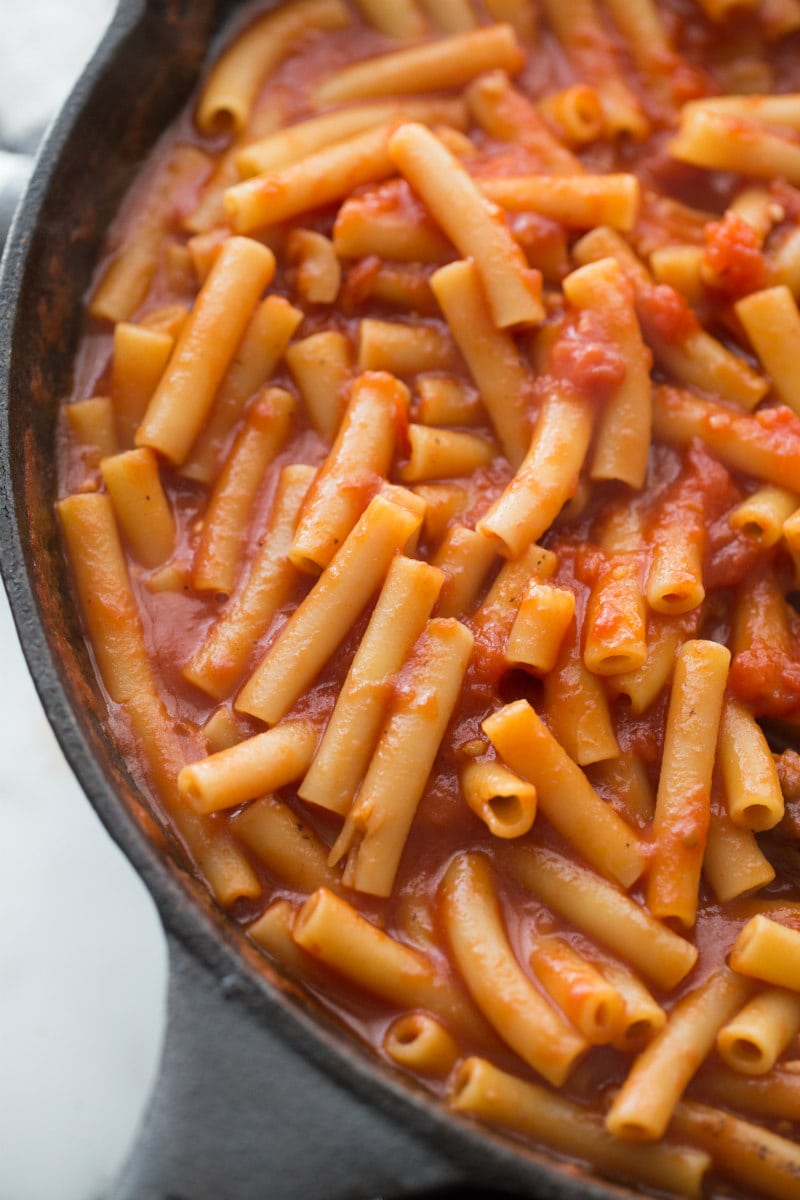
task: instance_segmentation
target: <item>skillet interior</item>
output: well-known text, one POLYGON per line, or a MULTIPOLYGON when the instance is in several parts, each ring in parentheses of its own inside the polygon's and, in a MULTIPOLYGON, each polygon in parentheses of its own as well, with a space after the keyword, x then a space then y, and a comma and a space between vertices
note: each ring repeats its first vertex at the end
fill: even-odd
MULTIPOLYGON (((564 1167, 455 1120, 344 1037, 313 1001, 282 981, 212 905, 205 892, 188 874, 177 850, 156 827, 105 732, 103 707, 64 570, 54 515, 56 484, 54 449, 56 407, 68 390, 81 321, 81 305, 107 225, 145 154, 188 95, 208 44, 234 6, 233 0, 132 0, 123 3, 105 40, 50 134, 6 247, 2 288, 5 302, 0 317, 0 455, 3 570, 23 646, 42 701, 66 755, 98 813, 152 891, 171 940, 174 964, 173 1013, 181 1013, 180 987, 198 987, 197 960, 202 962, 210 998, 255 1020, 267 1040, 271 1030, 368 1103, 378 1123, 382 1111, 396 1127, 413 1130, 420 1146, 397 1182, 398 1193, 419 1185, 465 1178, 538 1196, 603 1198, 632 1195, 628 1190, 598 1183, 574 1167, 564 1167), (437 1155, 422 1147, 436 1141, 437 1155)), ((379 1180, 370 1179, 354 1154, 349 1178, 319 1180, 322 1195, 367 1195, 379 1180)), ((315 1085, 298 1066, 299 1087, 315 1085)), ((197 1019, 214 1022, 213 1012, 197 1019)), ((255 1163, 244 1172, 252 1180, 255 1163)))

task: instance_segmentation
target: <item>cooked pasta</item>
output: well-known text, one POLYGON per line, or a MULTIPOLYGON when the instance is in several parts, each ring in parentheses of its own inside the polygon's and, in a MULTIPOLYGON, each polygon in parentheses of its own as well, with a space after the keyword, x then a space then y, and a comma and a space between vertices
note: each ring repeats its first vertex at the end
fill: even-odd
POLYGON ((154 813, 258 955, 318 996, 353 1035, 451 1109, 612 1179, 663 1195, 794 1196, 800 1168, 797 1039, 800 1022, 800 773, 774 743, 800 731, 800 378, 793 363, 800 330, 800 13, 795 0, 678 0, 297 0, 278 6, 254 0, 125 205, 87 303, 86 339, 59 442, 59 513, 77 601, 113 733, 154 813))

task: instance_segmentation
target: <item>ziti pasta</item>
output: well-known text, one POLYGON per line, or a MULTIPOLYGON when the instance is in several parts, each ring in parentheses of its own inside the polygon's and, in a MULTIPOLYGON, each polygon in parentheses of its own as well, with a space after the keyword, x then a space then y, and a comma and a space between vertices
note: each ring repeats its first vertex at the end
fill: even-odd
POLYGON ((59 514, 77 603, 116 738, 143 793, 219 904, 262 952, 313 991, 394 1070, 409 1073, 451 1109, 648 1192, 796 1198, 800 1188, 800 756, 783 747, 800 731, 800 6, 796 0, 543 0, 300 0, 245 7, 186 111, 163 137, 114 225, 87 304, 85 338, 61 425, 59 514))

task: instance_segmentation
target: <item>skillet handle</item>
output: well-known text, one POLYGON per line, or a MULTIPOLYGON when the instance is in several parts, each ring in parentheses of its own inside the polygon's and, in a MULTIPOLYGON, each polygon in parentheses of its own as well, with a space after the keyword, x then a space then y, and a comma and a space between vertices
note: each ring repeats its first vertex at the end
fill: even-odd
POLYGON ((159 1077, 137 1143, 112 1194, 113 1200, 312 1200, 363 1200, 380 1195, 402 1198, 460 1182, 459 1167, 336 1082, 254 1017, 223 979, 217 980, 168 932, 170 967, 167 1030, 159 1077))

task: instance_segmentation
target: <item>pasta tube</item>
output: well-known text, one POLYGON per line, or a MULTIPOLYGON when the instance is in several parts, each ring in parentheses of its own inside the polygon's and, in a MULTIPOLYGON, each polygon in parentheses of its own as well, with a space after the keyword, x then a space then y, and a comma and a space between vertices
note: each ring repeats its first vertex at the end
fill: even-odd
POLYGON ((666 1013, 655 1000, 636 973, 619 963, 603 963, 602 974, 613 986, 623 999, 623 1012, 617 1033, 612 1039, 613 1048, 626 1053, 641 1051, 653 1038, 666 1022, 666 1013))
POLYGON ((512 326, 539 324, 544 314, 541 299, 541 274, 529 268, 501 213, 488 202, 459 162, 427 128, 415 122, 399 127, 390 139, 389 150, 392 160, 423 200, 436 221, 465 258, 472 258, 480 276, 495 325, 502 329, 512 326))
POLYGON ((725 903, 736 897, 765 886, 775 878, 775 869, 763 853, 753 832, 732 822, 723 803, 717 798, 712 797, 712 808, 703 861, 703 872, 719 901, 725 903))
POLYGON ((765 737, 749 710, 732 698, 725 703, 720 729, 719 749, 728 813, 734 823, 750 830, 759 831, 772 828, 782 819, 784 812, 784 800, 774 760, 765 737))
POLYGON ((437 608, 437 615, 444 617, 456 616, 470 611, 496 558, 494 547, 478 532, 457 524, 450 527, 433 558, 433 564, 444 572, 445 579, 437 608))
POLYGON ((175 540, 175 522, 160 480, 156 457, 149 449, 138 449, 101 459, 100 468, 113 504, 116 519, 135 555, 144 566, 152 568, 164 562, 172 553, 175 540))
POLYGON ((299 389, 304 403, 314 426, 329 442, 333 441, 339 428, 345 405, 345 393, 352 374, 352 353, 347 335, 335 330, 325 330, 289 345, 286 350, 286 362, 299 389))
POLYGON ((563 641, 574 617, 575 597, 571 591, 539 582, 534 579, 528 585, 517 612, 505 646, 505 657, 508 662, 522 664, 545 675, 555 667, 563 641))
POLYGON ((677 135, 669 145, 669 153, 679 161, 710 169, 740 171, 748 175, 767 179, 780 174, 794 185, 800 183, 800 149, 787 132, 774 131, 758 122, 734 115, 702 108, 695 108, 683 115, 677 135))
POLYGON ((592 480, 619 479, 635 488, 641 488, 644 482, 651 438, 651 388, 650 377, 651 355, 643 340, 634 304, 634 291, 621 265, 613 258, 605 258, 581 267, 569 274, 563 281, 564 294, 572 305, 601 319, 617 351, 625 360, 626 368, 622 381, 612 390, 599 422, 590 472, 592 480))
MULTIPOLYGON (((589 670, 581 653, 580 637, 577 622, 573 620, 565 635, 554 668, 543 679, 544 712, 551 730, 570 758, 581 767, 615 758, 621 753, 612 722, 607 693, 600 679, 589 670)), ((609 680, 618 681, 623 676, 610 676, 609 680)))
POLYGON ((606 1044, 613 1041, 621 1033, 625 1014, 625 1001, 615 987, 590 963, 585 959, 564 939, 549 936, 536 940, 531 955, 531 966, 547 992, 568 1018, 591 1044, 606 1044))
POLYGON ((228 606, 211 627, 195 653, 183 669, 184 677, 220 701, 232 693, 244 674, 254 646, 266 631, 279 608, 288 598, 299 574, 287 556, 301 505, 315 473, 313 468, 297 464, 285 467, 280 476, 276 496, 263 538, 246 574, 231 598, 228 606))
POLYGON ((237 806, 262 794, 279 788, 300 778, 310 763, 318 738, 318 729, 311 721, 288 721, 197 762, 183 767, 178 777, 179 792, 197 811, 206 813, 237 806))
POLYGON ((485 823, 492 835, 506 839, 518 837, 528 832, 534 821, 536 813, 536 791, 532 784, 509 771, 496 761, 485 760, 466 764, 460 775, 461 789, 468 807, 485 823))
POLYGON ((281 296, 270 294, 258 306, 249 322, 226 373, 216 393, 210 413, 181 469, 186 477, 210 483, 217 476, 231 432, 250 398, 264 386, 274 371, 289 341, 302 319, 302 312, 281 296))
POLYGON ((390 9, 380 0, 356 0, 365 16, 376 29, 390 37, 407 38, 417 37, 425 32, 425 22, 414 0, 395 0, 390 9))
POLYGON ((515 958, 504 929, 487 859, 479 854, 461 854, 452 861, 442 883, 442 899, 444 924, 457 965, 476 1003, 501 1037, 530 1065, 553 1084, 560 1085, 588 1047, 588 1040, 537 992, 515 958))
POLYGON ((343 878, 346 885, 374 895, 389 896, 416 809, 458 696, 473 643, 471 632, 458 621, 442 618, 429 621, 411 658, 403 689, 397 691, 360 791, 331 854, 331 863, 347 855, 343 878))
POLYGON ((186 458, 212 404, 216 390, 226 371, 262 291, 275 273, 275 257, 268 248, 249 239, 232 238, 227 240, 202 288, 136 434, 136 444, 157 450, 178 465, 186 458))
POLYGON ((758 914, 746 923, 736 940, 729 959, 731 967, 736 971, 767 983, 800 991, 800 931, 786 927, 766 915, 758 914))
POLYGON ((350 808, 367 767, 389 703, 393 676, 400 671, 428 619, 442 585, 442 572, 427 564, 399 555, 393 560, 368 626, 357 650, 312 763, 299 789, 301 798, 343 815, 350 808))
POLYGON ((230 127, 237 131, 242 129, 250 114, 262 82, 289 52, 293 44, 311 27, 322 29, 336 29, 347 25, 349 21, 346 5, 340 0, 298 0, 277 12, 268 12, 257 19, 223 54, 214 66, 202 90, 195 118, 198 128, 205 133, 214 133, 230 127))
POLYGON ((719 1032, 717 1039, 717 1050, 727 1065, 746 1074, 763 1075, 772 1069, 781 1054, 800 1030, 800 995, 779 988, 770 988, 752 998, 719 1032))
POLYGON ((181 839, 220 903, 227 906, 244 897, 253 898, 261 894, 261 883, 245 857, 229 836, 212 837, 207 820, 180 801, 175 788, 175 775, 180 756, 148 659, 141 620, 135 603, 109 497, 97 492, 69 496, 59 502, 58 508, 82 610, 90 635, 103 684, 113 701, 127 706, 135 741, 145 755, 148 766, 181 839))
POLYGON ((484 1059, 470 1057, 460 1067, 452 1085, 450 1103, 456 1111, 477 1117, 491 1124, 525 1136, 592 1165, 597 1169, 629 1180, 636 1185, 648 1184, 658 1189, 668 1188, 686 1196, 699 1198, 702 1194, 702 1181, 712 1162, 708 1152, 669 1142, 658 1145, 644 1145, 620 1141, 606 1132, 600 1119, 572 1101, 540 1085, 511 1076, 484 1059))
POLYGON ((395 430, 407 407, 408 393, 404 385, 390 375, 382 372, 368 372, 355 380, 333 447, 317 475, 304 503, 289 556, 297 568, 315 575, 327 567, 365 509, 378 479, 387 475, 395 447, 395 430), (361 488, 352 485, 354 477, 363 480, 361 488))
POLYGON ((236 233, 245 234, 283 222, 326 204, 342 199, 358 186, 379 181, 392 175, 393 165, 388 153, 389 138, 396 125, 394 121, 372 128, 317 151, 298 161, 231 186, 224 193, 225 211, 236 233))
POLYGON ((431 287, 444 313, 453 336, 466 361, 505 454, 515 468, 522 462, 530 441, 530 424, 524 403, 532 388, 532 373, 522 359, 510 334, 494 325, 482 288, 477 267, 471 260, 450 263, 435 272, 430 279, 431 287))
POLYGON ((656 1140, 664 1135, 683 1091, 713 1046, 720 1029, 748 997, 753 985, 724 967, 710 977, 706 982, 683 998, 670 1013, 666 1024, 636 1059, 622 1087, 615 1097, 606 1117, 606 1127, 611 1134, 626 1140, 656 1140))
POLYGON ((508 211, 533 211, 557 220, 570 227, 585 228, 604 225, 623 231, 632 230, 638 212, 639 198, 639 184, 634 176, 625 174, 592 176, 584 173, 575 176, 559 175, 510 176, 479 181, 484 195, 508 211))
POLYGON ((335 889, 339 886, 338 876, 327 866, 327 849, 314 832, 290 807, 274 795, 266 795, 250 803, 231 819, 231 826, 235 834, 245 845, 282 883, 302 893, 308 894, 322 886, 335 889))
POLYGON ((590 57, 593 63, 593 75, 601 85, 600 91, 606 122, 612 133, 626 133, 637 139, 645 137, 649 131, 649 122, 634 90, 630 88, 613 54, 610 43, 604 34, 594 0, 575 0, 567 9, 556 0, 543 0, 543 8, 560 43, 577 69, 590 57))
POLYGON ((513 73, 521 67, 524 56, 513 30, 507 25, 497 25, 451 36, 397 51, 339 70, 315 88, 315 99, 320 106, 376 96, 435 91, 461 86, 484 71, 499 67, 513 73))
POLYGON ((459 1056, 459 1047, 455 1040, 439 1021, 425 1013, 412 1013, 396 1019, 387 1030, 383 1039, 383 1050, 396 1065, 430 1076, 446 1078, 459 1056))
POLYGON ((489 134, 504 141, 521 145, 531 157, 542 169, 554 174, 577 174, 583 169, 579 159, 559 141, 529 98, 512 84, 505 70, 493 70, 480 75, 467 91, 469 109, 475 122, 489 134))
POLYGON ((724 1174, 736 1182, 752 1188, 762 1195, 777 1200, 794 1200, 800 1175, 800 1156, 796 1143, 718 1109, 712 1109, 691 1101, 684 1101, 677 1107, 672 1127, 677 1136, 690 1138, 693 1143, 712 1155, 715 1163, 724 1174))
POLYGON ((688 927, 695 923, 699 880, 710 813, 711 778, 716 755, 716 742, 730 659, 730 651, 720 644, 706 641, 691 641, 684 644, 678 657, 670 702, 653 827, 654 849, 646 890, 648 906, 657 917, 675 917, 688 927))
POLYGON ((506 706, 483 722, 482 727, 500 755, 510 768, 531 781, 536 787, 539 809, 562 835, 567 838, 586 859, 603 873, 629 887, 644 870, 644 850, 632 829, 595 793, 582 771, 568 757, 527 702, 520 700, 506 706), (571 796, 570 806, 565 806, 562 799, 565 792, 571 796))
POLYGON ((800 414, 800 390, 791 349, 800 335, 800 312, 788 286, 780 285, 775 287, 751 293, 736 303, 735 310, 762 364, 772 381, 773 387, 781 401, 800 414))
POLYGON ((251 407, 227 457, 207 505, 201 533, 193 560, 192 583, 196 589, 228 594, 232 591, 240 568, 240 555, 251 509, 266 471, 287 440, 296 405, 294 397, 283 388, 268 388, 251 407))
POLYGON ((431 479, 456 478, 473 473, 480 466, 489 464, 495 456, 492 444, 482 437, 461 431, 436 429, 424 425, 410 424, 408 432, 410 451, 408 461, 398 469, 398 475, 405 483, 416 483, 431 479))
POLYGON ((345 900, 323 887, 313 893, 298 912, 291 930, 293 941, 312 958, 332 968, 352 983, 396 1005, 406 1008, 424 1008, 437 1015, 451 1028, 462 1034, 474 1035, 483 1031, 483 1021, 447 978, 437 973, 431 960, 419 950, 389 935, 370 922, 345 900))
POLYGON ((126 322, 117 322, 114 331, 114 349, 112 362, 111 394, 116 428, 123 447, 133 446, 135 434, 168 361, 174 345, 174 338, 169 333, 126 322))
POLYGON ((237 709, 273 725, 287 712, 294 700, 315 677, 384 579, 395 553, 421 524, 421 517, 378 495, 371 502, 312 590, 293 614, 240 692, 235 705, 237 709), (297 650, 303 646, 302 665, 297 650))
POLYGON ((300 161, 312 153, 371 127, 393 121, 420 121, 431 125, 439 123, 463 130, 467 124, 463 101, 456 99, 425 98, 421 100, 410 98, 351 105, 277 130, 241 149, 235 160, 242 179, 266 173, 293 162, 300 161))
POLYGON ((588 449, 592 430, 592 417, 590 405, 579 394, 552 392, 545 397, 536 422, 528 451, 515 476, 505 490, 478 524, 478 530, 494 540, 500 553, 512 558, 518 557, 529 543, 538 539, 552 524, 563 505, 575 492, 579 473, 588 449))
POLYGON ((687 975, 698 959, 697 948, 656 919, 641 905, 629 897, 618 887, 578 864, 544 847, 515 846, 503 849, 503 861, 515 877, 548 905, 592 938, 626 960, 649 980, 663 988, 673 988, 687 975))

